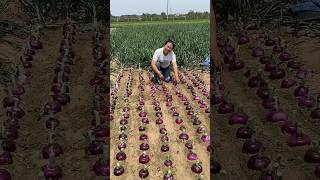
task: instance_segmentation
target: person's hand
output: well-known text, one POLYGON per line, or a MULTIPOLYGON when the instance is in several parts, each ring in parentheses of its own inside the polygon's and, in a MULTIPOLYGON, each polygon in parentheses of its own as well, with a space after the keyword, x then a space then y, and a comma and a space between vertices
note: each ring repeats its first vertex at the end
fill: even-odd
POLYGON ((176 83, 179 84, 180 82, 180 78, 178 76, 176 79, 176 83))
POLYGON ((163 81, 164 80, 164 76, 160 73, 159 75, 159 79, 163 81))

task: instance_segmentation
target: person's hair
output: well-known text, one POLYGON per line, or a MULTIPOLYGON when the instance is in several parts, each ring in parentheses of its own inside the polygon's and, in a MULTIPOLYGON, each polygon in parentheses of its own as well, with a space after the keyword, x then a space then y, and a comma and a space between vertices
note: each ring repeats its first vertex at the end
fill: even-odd
POLYGON ((173 46, 173 50, 175 46, 175 45, 173 41, 171 39, 167 39, 164 44, 165 46, 167 43, 171 43, 173 46))

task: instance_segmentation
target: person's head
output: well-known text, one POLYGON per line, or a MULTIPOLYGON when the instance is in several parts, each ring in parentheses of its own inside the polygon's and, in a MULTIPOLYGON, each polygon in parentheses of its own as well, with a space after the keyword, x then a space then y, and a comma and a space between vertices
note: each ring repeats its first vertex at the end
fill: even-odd
POLYGON ((169 39, 165 41, 164 46, 164 54, 168 54, 169 53, 173 50, 175 46, 174 42, 170 39, 169 39))

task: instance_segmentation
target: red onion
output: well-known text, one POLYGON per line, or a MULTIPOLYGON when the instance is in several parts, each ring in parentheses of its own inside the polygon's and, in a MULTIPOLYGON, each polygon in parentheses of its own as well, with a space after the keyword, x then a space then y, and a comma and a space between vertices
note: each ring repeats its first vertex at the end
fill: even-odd
POLYGON ((168 152, 169 150, 169 146, 166 144, 165 144, 161 146, 161 151, 164 152, 168 152))
POLYGON ((297 133, 297 124, 294 122, 290 121, 286 121, 283 125, 282 123, 281 129, 282 133, 294 134, 297 133))
POLYGON ((116 154, 116 158, 118 161, 122 161, 126 160, 126 155, 123 151, 123 149, 122 149, 116 154))
POLYGON ((206 143, 210 143, 210 137, 206 132, 205 134, 201 136, 201 140, 206 143))
POLYGON ((243 153, 255 154, 259 152, 262 146, 262 143, 258 141, 254 138, 249 138, 251 139, 247 139, 243 145, 242 150, 243 153))
POLYGON ((12 157, 10 153, 11 152, 3 151, 2 151, 0 155, 0 165, 8 165, 13 163, 12 157))
POLYGON ((307 75, 307 71, 302 69, 298 69, 296 73, 296 77, 299 79, 305 79, 307 75))
POLYGON ((171 160, 170 159, 166 159, 164 163, 165 166, 167 167, 171 167, 173 164, 171 160))
POLYGON ((309 145, 311 144, 311 140, 309 136, 305 134, 301 133, 297 133, 290 135, 287 141, 287 144, 291 147, 300 146, 309 145))
POLYGON ((315 175, 318 177, 320 177, 320 165, 317 165, 314 171, 315 175))
POLYGON ((118 162, 117 165, 114 169, 114 175, 117 176, 121 176, 124 172, 125 171, 123 167, 124 166, 121 166, 118 162))
POLYGON ((237 138, 246 139, 251 138, 251 137, 253 134, 253 130, 249 127, 239 127, 237 131, 236 136, 237 138))
POLYGON ((105 145, 103 147, 103 153, 104 157, 99 159, 94 165, 93 168, 94 171, 97 176, 110 176, 110 167, 108 159, 109 154, 106 152, 110 152, 108 151, 108 147, 109 146, 105 145))
POLYGON ((264 42, 265 46, 274 46, 275 44, 275 42, 272 38, 271 40, 269 36, 268 38, 265 42, 265 44, 264 42))
POLYGON ((218 113, 222 114, 226 114, 229 113, 234 112, 234 105, 225 101, 223 102, 221 102, 223 103, 219 105, 218 109, 218 113))
POLYGON ((174 180, 171 170, 169 169, 166 173, 163 178, 163 180, 174 180))
POLYGON ((309 149, 305 152, 304 159, 306 162, 313 163, 320 163, 320 153, 319 144, 317 143, 313 143, 314 145, 313 147, 309 149))
POLYGON ((272 79, 280 79, 285 77, 286 75, 285 70, 277 66, 276 68, 270 71, 270 75, 269 78, 272 79))
POLYGON ((63 154, 64 154, 62 147, 57 143, 50 143, 43 147, 42 151, 42 155, 44 159, 49 159, 51 155, 55 157, 57 157, 63 154))
POLYGON ((187 155, 187 159, 191 161, 196 160, 198 160, 198 157, 196 153, 194 153, 191 149, 187 155))
POLYGON ((250 42, 249 37, 244 35, 240 35, 238 42, 239 45, 243 45, 249 43, 250 42))
POLYGON ((216 161, 212 161, 211 163, 210 161, 210 173, 214 174, 218 174, 221 170, 222 169, 221 164, 216 161))
POLYGON ((260 170, 260 171, 268 167, 268 166, 271 162, 269 158, 265 156, 258 154, 251 156, 248 161, 248 164, 247 165, 249 169, 256 170, 260 170))
POLYGON ((11 178, 11 174, 6 170, 4 169, 0 169, 0 180, 9 180, 13 179, 11 178))
POLYGON ((295 69, 300 69, 301 67, 302 66, 300 61, 294 60, 290 60, 289 62, 288 60, 287 66, 288 68, 295 69))
POLYGON ((300 86, 295 89, 294 94, 296 97, 300 96, 304 96, 308 95, 309 90, 307 89, 309 88, 305 87, 302 83, 300 86))
POLYGON ((308 95, 306 96, 299 96, 298 99, 298 106, 302 107, 311 108, 315 106, 316 102, 315 98, 311 97, 313 96, 308 95))
POLYGON ((195 173, 199 174, 202 173, 202 169, 203 171, 202 167, 202 163, 198 161, 198 162, 194 164, 191 166, 191 170, 195 173))
POLYGON ((289 88, 293 87, 296 83, 297 82, 293 79, 285 79, 283 80, 282 80, 281 84, 281 88, 289 88))
POLYGON ((258 47, 256 48, 254 48, 252 52, 252 56, 255 57, 260 57, 264 55, 264 50, 262 48, 258 47))
POLYGON ((273 108, 274 100, 274 99, 270 97, 268 98, 263 100, 262 104, 265 109, 272 109, 273 108))
POLYGON ((156 118, 156 124, 161 125, 159 124, 163 124, 163 119, 162 118, 158 118, 157 120, 156 118))
POLYGON ((149 154, 148 156, 147 154, 144 150, 141 156, 140 154, 139 161, 139 163, 143 164, 147 164, 150 160, 149 154))
POLYGON ((229 123, 230 125, 237 124, 246 124, 248 120, 249 116, 248 118, 248 115, 241 111, 243 110, 239 107, 239 109, 237 113, 233 113, 229 118, 229 123))
POLYGON ((139 170, 139 177, 144 179, 145 178, 149 176, 149 172, 147 168, 147 167, 144 168, 139 170))
POLYGON ((284 51, 285 52, 281 52, 279 56, 279 59, 282 61, 288 61, 292 58, 291 57, 289 53, 284 51))

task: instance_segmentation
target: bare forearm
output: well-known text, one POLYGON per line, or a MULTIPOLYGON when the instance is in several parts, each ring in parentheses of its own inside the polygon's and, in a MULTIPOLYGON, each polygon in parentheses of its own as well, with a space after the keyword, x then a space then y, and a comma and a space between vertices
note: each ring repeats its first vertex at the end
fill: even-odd
POLYGON ((152 62, 151 65, 152 68, 155 73, 159 76, 161 73, 157 67, 155 63, 152 62))
POLYGON ((177 65, 174 65, 173 70, 174 70, 175 78, 177 79, 179 76, 178 68, 177 65))

